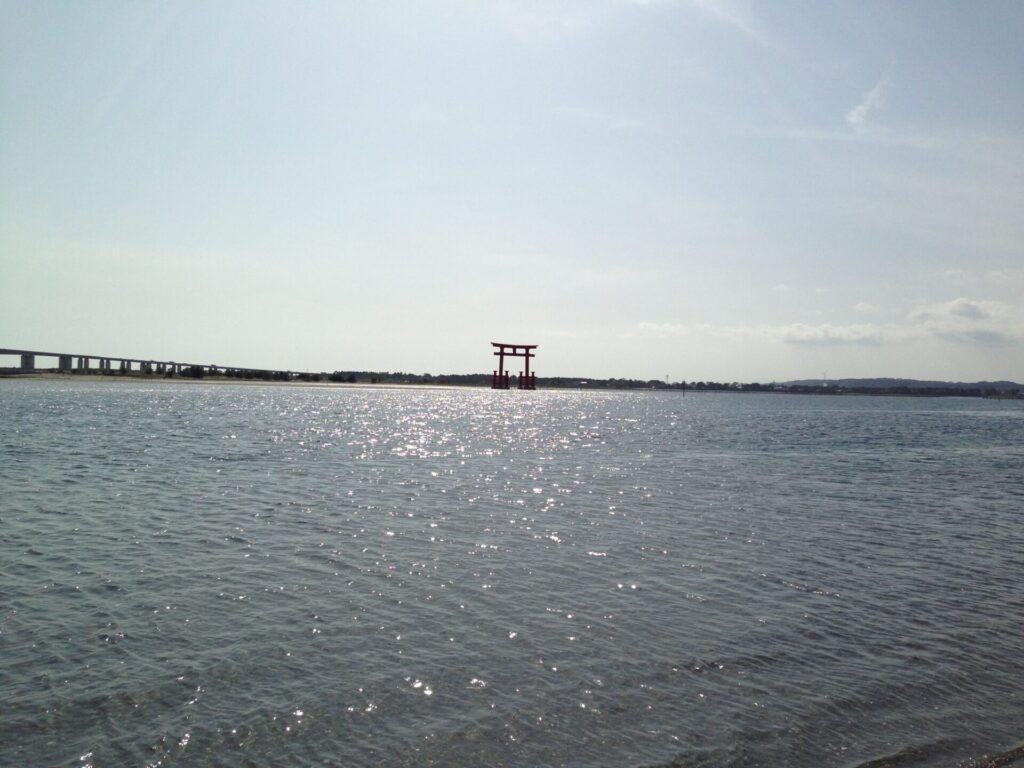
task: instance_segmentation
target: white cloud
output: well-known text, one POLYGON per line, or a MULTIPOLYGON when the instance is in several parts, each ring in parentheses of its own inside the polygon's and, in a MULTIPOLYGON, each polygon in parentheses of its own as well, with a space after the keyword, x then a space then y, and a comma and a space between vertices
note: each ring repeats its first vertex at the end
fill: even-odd
POLYGON ((997 286, 1024 286, 1024 268, 1003 268, 989 270, 981 277, 997 286))
POLYGON ((785 343, 796 344, 879 344, 885 340, 885 331, 879 326, 871 324, 836 325, 828 324, 809 325, 798 323, 771 327, 772 334, 785 343))
POLYGON ((866 302, 859 302, 851 306, 851 309, 857 312, 868 313, 876 313, 881 311, 882 307, 878 305, 866 302))
POLYGON ((981 343, 994 343, 1014 341, 1024 338, 1024 321, 1019 308, 998 301, 978 301, 961 297, 947 302, 917 305, 906 317, 917 331, 925 335, 955 341, 981 343))
POLYGON ((884 93, 890 83, 887 75, 883 75, 874 87, 866 93, 858 104, 849 111, 846 117, 847 123, 859 134, 864 132, 867 126, 867 121, 870 114, 884 106, 884 93))

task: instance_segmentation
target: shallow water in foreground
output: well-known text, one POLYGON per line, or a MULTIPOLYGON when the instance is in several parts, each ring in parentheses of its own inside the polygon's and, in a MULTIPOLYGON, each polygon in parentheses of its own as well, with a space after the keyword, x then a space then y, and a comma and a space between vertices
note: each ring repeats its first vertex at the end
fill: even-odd
POLYGON ((949 766, 1016 747, 1024 733, 1024 403, 979 400, 654 393, 501 392, 14 381, 0 383, 0 765, 583 766, 854 766, 884 758, 880 765, 949 766))

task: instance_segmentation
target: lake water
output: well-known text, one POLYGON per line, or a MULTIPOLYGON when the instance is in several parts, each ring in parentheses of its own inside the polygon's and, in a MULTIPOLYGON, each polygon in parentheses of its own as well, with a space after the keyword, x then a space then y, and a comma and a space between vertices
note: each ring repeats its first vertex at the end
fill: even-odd
POLYGON ((1024 403, 1007 401, 634 392, 620 393, 2 381, 0 402, 0 766, 896 766, 1002 765, 1014 761, 1024 740, 1024 403))

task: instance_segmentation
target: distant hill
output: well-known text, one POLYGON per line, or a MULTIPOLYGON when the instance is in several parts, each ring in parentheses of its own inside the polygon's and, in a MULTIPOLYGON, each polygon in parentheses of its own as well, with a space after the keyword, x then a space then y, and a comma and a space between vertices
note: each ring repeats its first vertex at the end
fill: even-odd
POLYGON ((1010 381, 982 381, 970 383, 966 382, 933 381, 896 378, 851 378, 847 379, 809 379, 784 382, 783 386, 806 387, 821 387, 824 383, 831 387, 858 389, 892 389, 903 388, 919 390, 923 389, 966 390, 991 390, 1004 391, 1024 389, 1024 385, 1010 381))

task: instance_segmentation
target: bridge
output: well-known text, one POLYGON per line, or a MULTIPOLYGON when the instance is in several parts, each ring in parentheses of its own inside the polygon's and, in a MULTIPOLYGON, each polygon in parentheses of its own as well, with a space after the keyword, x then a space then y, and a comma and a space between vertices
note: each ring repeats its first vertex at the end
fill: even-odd
POLYGON ((20 365, 12 370, 24 373, 35 371, 37 358, 56 358, 56 371, 65 373, 86 372, 90 371, 111 372, 115 370, 126 373, 136 370, 142 373, 159 374, 180 374, 199 370, 203 375, 220 373, 230 375, 235 375, 250 372, 254 374, 268 373, 277 378, 293 378, 293 372, 268 369, 164 361, 116 356, 0 348, 0 356, 14 356, 20 358, 20 365))

